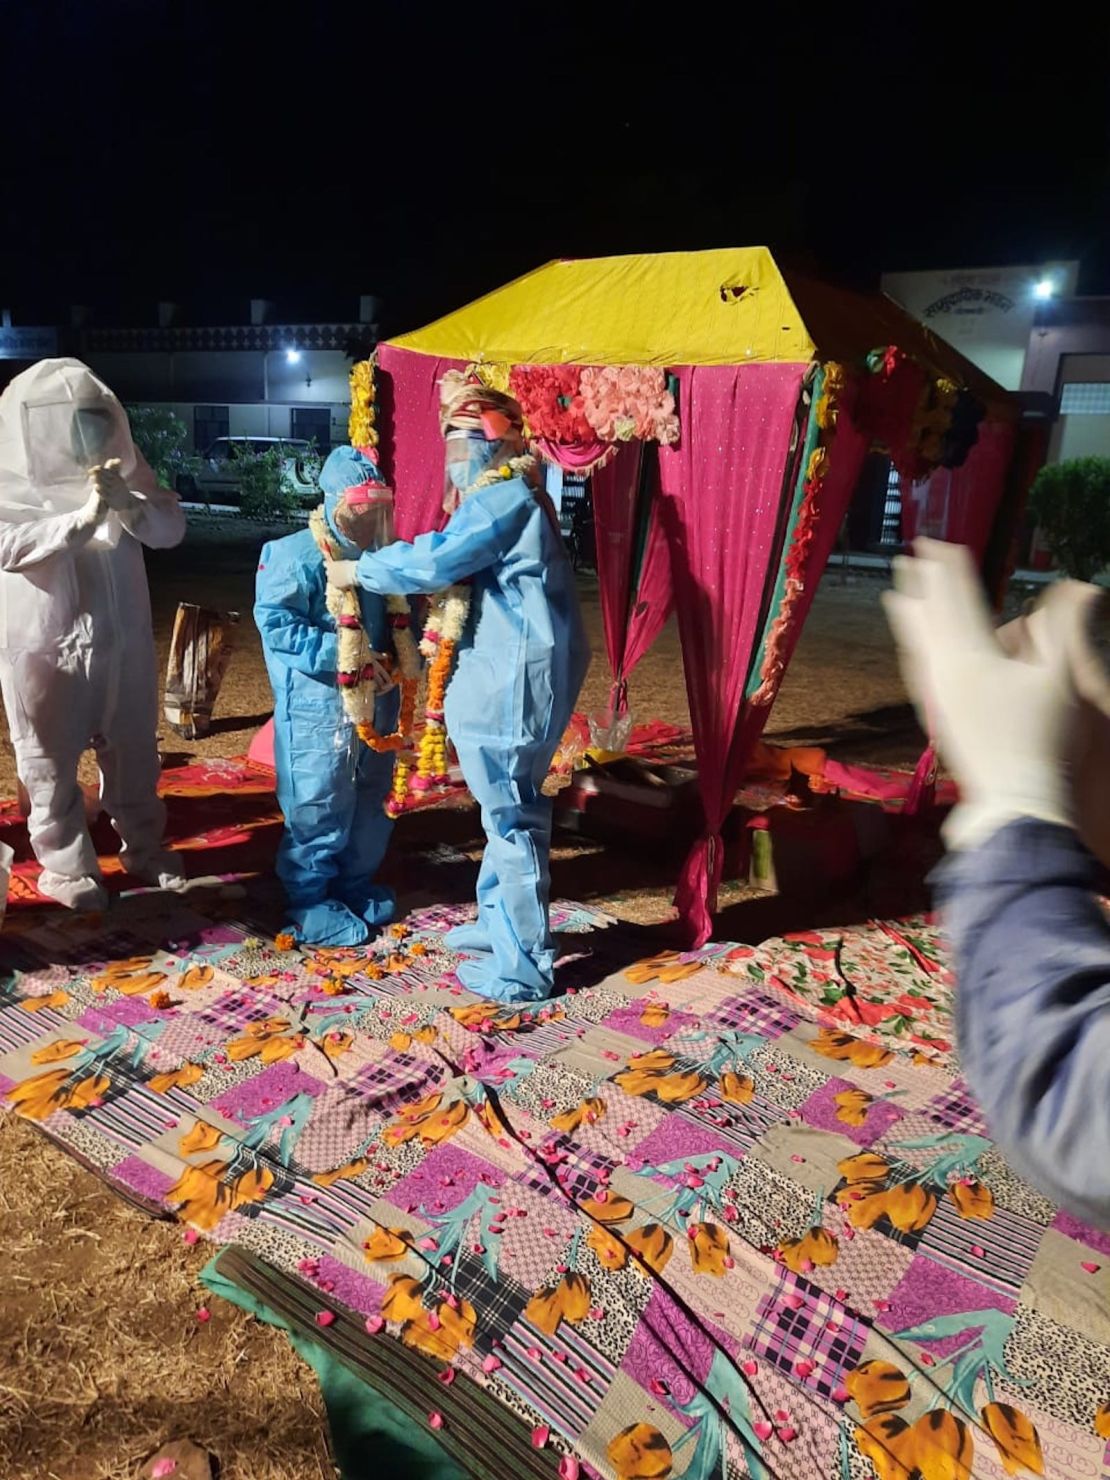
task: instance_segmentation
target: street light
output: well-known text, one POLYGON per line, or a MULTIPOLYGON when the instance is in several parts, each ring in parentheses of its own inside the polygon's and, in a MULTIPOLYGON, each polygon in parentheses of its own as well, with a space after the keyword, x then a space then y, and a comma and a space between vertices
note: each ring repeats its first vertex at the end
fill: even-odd
POLYGON ((294 348, 287 348, 285 352, 287 363, 292 365, 300 362, 301 358, 301 350, 294 348))
POLYGON ((1056 285, 1053 279, 1046 277, 1036 282, 1033 288, 1033 293, 1035 298, 1040 301, 1046 301, 1052 298, 1056 291, 1056 285))

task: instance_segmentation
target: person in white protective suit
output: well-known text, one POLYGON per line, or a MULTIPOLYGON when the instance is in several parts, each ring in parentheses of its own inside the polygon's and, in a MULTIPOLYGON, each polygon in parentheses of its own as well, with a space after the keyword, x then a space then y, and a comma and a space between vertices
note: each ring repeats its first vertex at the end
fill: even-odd
POLYGON ((140 544, 167 549, 182 541, 186 523, 176 495, 162 488, 133 442, 125 410, 110 389, 77 359, 49 359, 16 376, 0 398, 0 684, 19 775, 30 801, 29 832, 34 853, 43 867, 39 891, 74 909, 102 909, 108 899, 89 832, 77 770, 82 751, 93 746, 101 772, 101 799, 123 844, 121 861, 129 874, 145 883, 177 888, 185 878, 173 854, 161 846, 166 814, 157 793, 157 678, 148 587, 140 544))

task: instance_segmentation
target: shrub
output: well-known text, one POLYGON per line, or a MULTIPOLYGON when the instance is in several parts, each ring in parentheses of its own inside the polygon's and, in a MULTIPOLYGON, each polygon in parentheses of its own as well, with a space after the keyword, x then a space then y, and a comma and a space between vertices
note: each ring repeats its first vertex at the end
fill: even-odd
POLYGON ((1036 477, 1030 493, 1030 509, 1038 524, 1043 538, 1057 564, 1068 575, 1078 580, 1091 581, 1110 564, 1110 458, 1086 457, 1044 466, 1036 477))

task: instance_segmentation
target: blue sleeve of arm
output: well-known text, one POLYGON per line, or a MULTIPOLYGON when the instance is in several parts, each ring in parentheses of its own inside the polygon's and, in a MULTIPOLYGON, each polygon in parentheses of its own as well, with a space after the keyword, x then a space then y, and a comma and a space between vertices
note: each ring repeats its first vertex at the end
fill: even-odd
POLYGON ((980 847, 947 863, 940 877, 946 925, 953 942, 957 974, 957 1023, 963 1071, 1000 1145, 1019 1170, 1069 1211, 1095 1225, 1110 1228, 1110 927, 1094 895, 1095 863, 1071 830, 1025 818, 1002 829, 980 847))
POLYGON ((266 653, 277 654, 287 666, 303 674, 318 677, 335 673, 337 668, 337 634, 312 620, 310 602, 312 576, 300 563, 288 560, 271 545, 263 550, 256 581, 255 621, 266 653))
POLYGON ((515 479, 477 491, 462 503, 442 532, 419 536, 413 543, 398 541, 377 552, 363 554, 358 561, 358 581, 365 589, 383 594, 412 595, 433 593, 489 568, 512 549, 537 507, 533 495, 523 480, 515 479))

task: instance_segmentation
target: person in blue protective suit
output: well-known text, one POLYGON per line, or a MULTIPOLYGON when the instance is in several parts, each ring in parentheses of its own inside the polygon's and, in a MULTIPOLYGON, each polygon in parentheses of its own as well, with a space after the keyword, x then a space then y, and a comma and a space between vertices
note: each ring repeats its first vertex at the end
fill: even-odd
MULTIPOLYGON (((338 625, 329 605, 322 540, 341 555, 353 558, 392 539, 392 496, 373 461, 349 445, 332 451, 319 478, 325 497, 313 527, 265 545, 257 572, 255 617, 274 694, 274 749, 278 799, 286 823, 275 866, 286 893, 289 918, 300 940, 328 947, 359 945, 393 916, 394 897, 374 880, 385 853, 392 825, 383 808, 392 782, 393 755, 373 752, 360 740, 346 712, 338 679, 338 625)), ((395 729, 399 699, 392 677, 372 656, 391 650, 383 598, 368 592, 360 594, 361 618, 378 684, 373 723, 380 734, 395 729)))
POLYGON ((441 423, 446 433, 449 521, 443 530, 332 566, 329 577, 340 588, 407 594, 430 593, 468 579, 472 581, 471 612, 445 702, 445 719, 465 780, 479 804, 487 842, 477 884, 477 924, 449 934, 448 943, 467 954, 457 973, 464 985, 479 994, 504 1001, 536 1000, 551 994, 555 953, 549 923, 549 863, 552 805, 541 789, 569 720, 590 660, 573 578, 551 502, 540 489, 534 460, 524 454, 519 404, 454 372, 444 378, 441 423))

